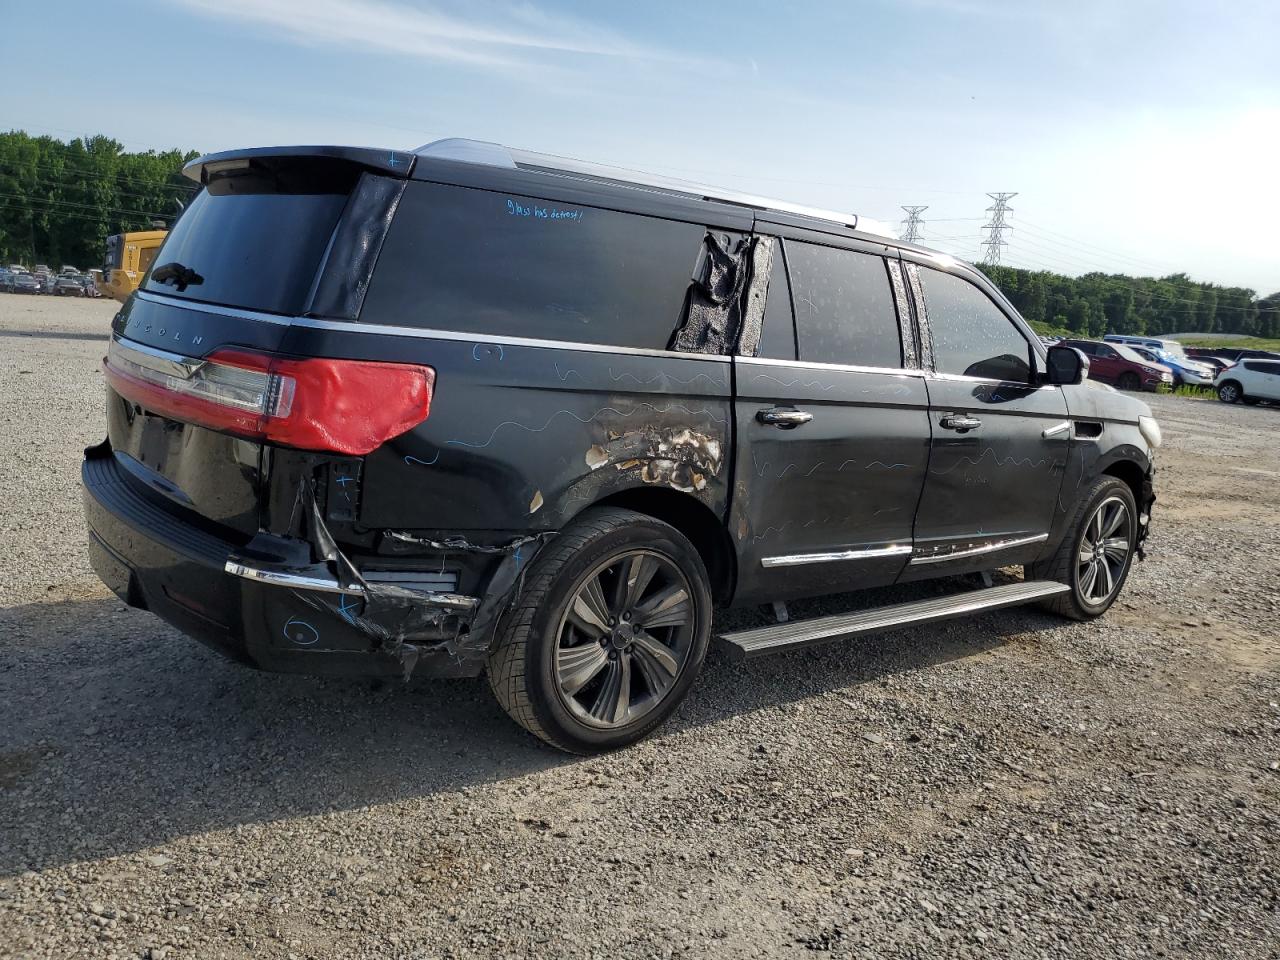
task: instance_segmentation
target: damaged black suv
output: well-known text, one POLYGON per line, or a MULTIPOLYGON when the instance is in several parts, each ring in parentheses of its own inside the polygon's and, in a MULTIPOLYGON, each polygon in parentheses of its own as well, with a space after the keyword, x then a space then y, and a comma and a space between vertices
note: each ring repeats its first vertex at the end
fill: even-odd
POLYGON ((1084 381, 1088 361, 1074 349, 1044 348, 998 290, 970 266, 860 229, 855 218, 455 139, 410 152, 324 147, 254 149, 206 156, 184 170, 203 187, 168 236, 148 277, 115 319, 105 369, 107 441, 86 451, 82 477, 92 563, 113 592, 228 655, 271 671, 473 677, 485 672, 502 707, 528 730, 566 751, 591 752, 631 743, 662 723, 689 691, 709 647, 715 605, 772 605, 777 621, 716 637, 732 656, 747 657, 1032 601, 1079 620, 1101 615, 1116 598, 1147 533, 1158 428, 1144 403, 1084 381), (952 592, 820 619, 787 621, 786 600, 932 578, 955 578, 952 592), (1027 574, 976 587, 973 576, 1017 565, 1027 574))

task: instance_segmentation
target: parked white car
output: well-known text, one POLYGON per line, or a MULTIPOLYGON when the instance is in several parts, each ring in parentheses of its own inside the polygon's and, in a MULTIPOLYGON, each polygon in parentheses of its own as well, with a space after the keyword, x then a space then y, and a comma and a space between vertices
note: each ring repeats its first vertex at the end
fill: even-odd
POLYGON ((1228 403, 1254 403, 1264 400, 1280 403, 1280 360, 1256 359, 1244 359, 1220 372, 1213 383, 1219 399, 1228 403))

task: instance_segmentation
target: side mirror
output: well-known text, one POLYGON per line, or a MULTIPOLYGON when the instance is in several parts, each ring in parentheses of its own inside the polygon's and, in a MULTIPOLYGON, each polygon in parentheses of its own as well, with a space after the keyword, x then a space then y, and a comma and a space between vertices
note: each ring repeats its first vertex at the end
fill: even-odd
POLYGON ((1047 359, 1046 382, 1055 385, 1074 385, 1082 383, 1089 371, 1089 359, 1084 353, 1072 347, 1052 346, 1047 350, 1047 359))

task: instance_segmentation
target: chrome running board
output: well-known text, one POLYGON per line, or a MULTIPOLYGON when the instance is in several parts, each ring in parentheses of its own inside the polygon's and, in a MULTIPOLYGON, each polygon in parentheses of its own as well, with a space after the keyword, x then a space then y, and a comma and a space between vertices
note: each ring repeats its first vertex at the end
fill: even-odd
POLYGON ((887 606, 852 613, 784 623, 719 635, 716 640, 732 659, 739 661, 839 640, 859 637, 908 626, 917 626, 976 613, 1029 603, 1068 592, 1069 585, 1051 581, 1024 581, 964 592, 944 597, 887 606))

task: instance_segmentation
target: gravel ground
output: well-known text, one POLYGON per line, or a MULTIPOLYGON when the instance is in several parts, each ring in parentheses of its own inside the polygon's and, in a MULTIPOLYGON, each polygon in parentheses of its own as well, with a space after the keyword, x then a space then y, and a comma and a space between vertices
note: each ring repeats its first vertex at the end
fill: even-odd
POLYGON ((80 449, 103 435, 98 361, 113 304, 0 295, 0 458, 10 466, 0 497, 0 937, 1 957, 776 957, 824 952, 847 957, 1275 957, 1280 955, 1280 599, 1279 410, 1153 397, 1166 434, 1150 560, 1136 568, 1123 601, 1102 621, 1082 626, 1021 609, 736 667, 714 653, 688 704, 658 736, 624 753, 583 761, 545 749, 505 719, 481 682, 362 683, 264 675, 231 664, 109 596, 86 562, 77 486, 80 449))

